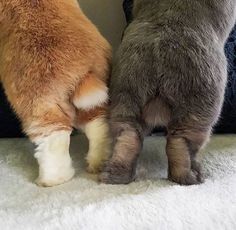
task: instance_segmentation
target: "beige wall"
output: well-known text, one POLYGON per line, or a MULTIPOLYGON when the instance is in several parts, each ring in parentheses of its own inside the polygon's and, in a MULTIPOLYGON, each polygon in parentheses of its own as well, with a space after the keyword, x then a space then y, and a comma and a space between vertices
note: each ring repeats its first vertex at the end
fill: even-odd
POLYGON ((80 5, 84 12, 97 26, 103 35, 107 38, 114 48, 115 49, 116 49, 120 42, 121 37, 123 29, 125 25, 125 21, 124 16, 122 9, 122 4, 123 0, 78 0, 80 4, 80 5))

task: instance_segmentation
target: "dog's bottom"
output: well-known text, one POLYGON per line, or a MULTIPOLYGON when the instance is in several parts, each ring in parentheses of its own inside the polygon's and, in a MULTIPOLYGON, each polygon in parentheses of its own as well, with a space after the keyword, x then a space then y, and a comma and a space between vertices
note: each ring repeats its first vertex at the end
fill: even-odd
POLYGON ((136 162, 141 151, 144 135, 145 137, 146 130, 159 125, 166 126, 168 131, 167 138, 166 153, 167 153, 169 169, 168 170, 169 179, 182 185, 189 185, 203 183, 203 178, 200 165, 197 159, 197 154, 208 140, 211 132, 212 123, 206 124, 206 121, 202 124, 198 117, 194 116, 194 114, 189 114, 182 119, 174 119, 179 116, 177 114, 173 115, 167 105, 161 100, 157 98, 146 105, 142 113, 142 119, 136 119, 128 117, 117 118, 112 117, 111 122, 111 126, 114 142, 114 148, 112 157, 105 167, 103 172, 100 176, 100 180, 105 183, 114 184, 125 184, 129 183, 135 179, 136 162))
POLYGON ((61 184, 71 179, 75 173, 72 165, 72 161, 69 154, 70 136, 73 127, 80 129, 84 131, 89 141, 89 150, 86 158, 88 166, 87 171, 91 173, 97 173, 102 169, 104 162, 108 159, 110 152, 110 144, 109 129, 106 117, 106 111, 107 89, 104 83, 92 75, 85 78, 75 91, 71 98, 64 102, 59 98, 54 99, 57 95, 52 91, 53 97, 40 101, 33 106, 26 116, 21 117, 22 122, 25 132, 36 145, 36 151, 35 156, 39 164, 39 175, 35 183, 41 186, 52 186, 61 184))

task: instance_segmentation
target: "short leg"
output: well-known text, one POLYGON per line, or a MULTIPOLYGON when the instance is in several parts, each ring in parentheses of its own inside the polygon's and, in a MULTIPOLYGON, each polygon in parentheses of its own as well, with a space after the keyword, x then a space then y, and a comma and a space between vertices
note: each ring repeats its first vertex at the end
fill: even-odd
POLYGON ((104 164, 108 159, 109 158, 111 149, 110 148, 111 142, 109 134, 109 129, 107 121, 104 117, 98 117, 94 119, 85 124, 84 130, 86 135, 89 140, 89 149, 88 154, 86 158, 88 164, 87 171, 91 173, 97 173, 101 171, 104 164))
POLYGON ((198 184, 203 182, 200 163, 196 159, 197 154, 199 150, 207 140, 209 136, 209 132, 203 132, 205 133, 195 131, 191 131, 182 131, 179 133, 174 131, 170 131, 167 140, 167 153, 169 165, 169 178, 173 181, 183 185, 187 185, 198 184))
POLYGON ((52 103, 48 104, 48 103, 43 104, 38 103, 36 107, 32 107, 32 112, 26 117, 22 119, 24 129, 27 134, 30 138, 37 146, 35 156, 38 161, 39 165, 39 175, 36 183, 41 186, 52 186, 61 184, 71 179, 74 174, 74 170, 72 166, 71 159, 69 153, 69 149, 72 120, 73 120, 73 110, 68 110, 69 106, 69 103, 60 103, 62 104, 52 103), (71 111, 68 114, 67 111, 71 111))
POLYGON ((44 137, 40 137, 36 138, 34 142, 35 142, 37 146, 35 156, 38 161, 39 165, 39 175, 36 181, 37 184, 41 186, 53 186, 61 184, 71 179, 74 174, 74 170, 72 166, 72 162, 69 153, 70 135, 71 131, 65 131, 56 131, 49 135, 44 137))
POLYGON ((100 180, 105 183, 112 184, 125 184, 129 183, 133 181, 135 177, 136 168, 136 164, 142 145, 142 139, 141 134, 138 130, 139 125, 137 121, 137 123, 125 122, 114 122, 114 120, 111 124, 111 128, 113 135, 114 146, 113 153, 112 157, 105 167, 102 174, 100 176, 100 180))
POLYGON ((191 168, 193 172, 197 175, 197 180, 201 183, 205 182, 202 174, 202 167, 200 163, 197 159, 197 156, 200 149, 203 148, 208 141, 210 136, 210 130, 209 132, 203 133, 199 133, 198 137, 194 136, 193 135, 193 139, 189 140, 187 140, 187 143, 190 154, 191 164, 191 168))
POLYGON ((89 140, 89 149, 87 157, 87 162, 88 164, 87 171, 91 173, 96 173, 100 171, 104 163, 108 159, 110 152, 110 146, 109 129, 106 117, 107 113, 108 89, 104 81, 103 81, 98 78, 99 74, 97 73, 88 73, 81 84, 77 86, 73 96, 73 103, 77 109, 77 113, 76 126, 83 129, 89 140))

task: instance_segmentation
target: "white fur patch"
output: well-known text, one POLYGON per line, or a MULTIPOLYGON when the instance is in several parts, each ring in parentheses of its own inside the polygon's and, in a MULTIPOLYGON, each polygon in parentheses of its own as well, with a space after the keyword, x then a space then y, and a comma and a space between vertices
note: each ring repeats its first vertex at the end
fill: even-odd
POLYGON ((94 120, 90 122, 85 125, 84 130, 89 140, 89 149, 87 157, 88 168, 86 169, 90 172, 95 173, 99 171, 103 165, 105 161, 109 158, 110 154, 110 147, 111 141, 109 135, 109 128, 106 119, 101 117, 94 120))
POLYGON ((103 103, 107 102, 108 98, 108 88, 106 87, 103 89, 99 89, 95 90, 92 92, 82 96, 73 100, 73 104, 78 108, 86 110, 88 110, 103 104, 103 103))
POLYGON ((72 178, 74 174, 74 170, 72 166, 72 162, 69 153, 70 135, 70 131, 57 131, 46 137, 37 138, 35 142, 38 146, 36 149, 35 157, 38 161, 39 165, 39 176, 36 182, 38 185, 45 186, 52 186, 64 183, 72 178))

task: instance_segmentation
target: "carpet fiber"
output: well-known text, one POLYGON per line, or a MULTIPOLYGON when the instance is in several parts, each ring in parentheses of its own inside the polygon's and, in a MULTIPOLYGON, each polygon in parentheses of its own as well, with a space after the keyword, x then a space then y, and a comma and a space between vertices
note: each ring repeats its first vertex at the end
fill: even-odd
POLYGON ((206 230, 232 230, 236 229, 236 136, 230 135, 214 136, 202 155, 202 160, 205 172, 206 180, 204 184, 190 187, 180 186, 166 180, 167 163, 164 151, 165 147, 165 139, 161 137, 150 137, 146 139, 143 152, 137 170, 137 181, 129 185, 104 185, 96 182, 96 177, 85 173, 85 166, 84 157, 87 150, 87 142, 84 136, 76 136, 72 138, 71 153, 76 171, 76 177, 67 184, 51 188, 39 188, 33 182, 37 175, 38 166, 33 156, 33 146, 27 139, 0 139, 0 230, 12 229, 21 230, 47 229, 86 230, 142 230, 146 229, 161 230, 192 230, 206 230))

